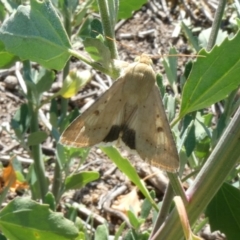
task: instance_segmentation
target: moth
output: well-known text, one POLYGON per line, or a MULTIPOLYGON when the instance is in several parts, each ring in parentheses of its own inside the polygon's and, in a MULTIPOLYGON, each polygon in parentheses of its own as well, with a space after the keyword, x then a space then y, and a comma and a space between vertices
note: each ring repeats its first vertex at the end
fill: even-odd
POLYGON ((167 171, 174 172, 179 168, 179 159, 175 144, 165 112, 161 98, 159 89, 156 83, 154 71, 152 67, 152 62, 148 55, 142 54, 137 61, 129 65, 124 72, 102 96, 85 111, 71 123, 63 133, 60 139, 61 144, 79 148, 91 146, 98 144, 102 142, 106 143, 113 142, 117 140, 122 142, 131 149, 136 150, 140 157, 151 164, 161 168, 167 171))

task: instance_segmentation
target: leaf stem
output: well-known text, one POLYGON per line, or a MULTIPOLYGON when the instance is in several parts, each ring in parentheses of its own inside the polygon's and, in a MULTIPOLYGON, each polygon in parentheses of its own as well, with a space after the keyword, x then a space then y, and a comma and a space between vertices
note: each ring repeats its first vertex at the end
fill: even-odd
POLYGON ((91 60, 82 55, 76 51, 72 49, 68 49, 68 52, 73 56, 79 59, 95 69, 101 71, 101 72, 106 74, 112 77, 114 77, 113 72, 111 69, 109 70, 103 67, 98 63, 94 62, 91 60))
MULTIPOLYGON (((36 144, 38 145, 33 145, 31 148, 31 154, 34 161, 34 165, 33 163, 35 173, 37 177, 37 182, 38 188, 40 191, 40 196, 43 202, 48 189, 46 176, 45 178, 45 170, 44 163, 42 157, 41 147, 40 144, 36 144)), ((39 99, 36 99, 36 93, 35 95, 33 89, 31 89, 30 84, 27 84, 27 89, 28 87, 27 94, 28 102, 28 106, 31 118, 30 123, 30 132, 33 133, 39 131, 38 113, 38 109, 35 104, 39 103, 39 99)), ((28 61, 23 61, 23 75, 26 82, 32 82, 31 75, 31 69, 30 62, 28 61)))
MULTIPOLYGON (((52 192, 55 198, 55 201, 58 202, 61 196, 62 184, 62 177, 61 168, 58 161, 56 159, 55 164, 54 175, 52 188, 52 192)), ((72 32, 71 29, 71 14, 67 7, 66 6, 63 8, 64 12, 64 26, 67 33, 70 38, 72 32)), ((62 97, 61 100, 61 108, 60 125, 65 118, 67 114, 68 106, 68 99, 66 99, 62 97)), ((63 70, 62 81, 64 82, 66 78, 69 73, 70 67, 70 60, 68 60, 63 70)))
POLYGON ((160 211, 157 217, 156 221, 154 225, 154 227, 151 233, 151 235, 149 239, 153 239, 152 238, 157 231, 159 229, 166 219, 168 214, 169 214, 170 206, 171 208, 172 201, 174 194, 171 184, 169 183, 167 187, 166 192, 165 192, 161 207, 160 211))
POLYGON ((104 31, 106 44, 110 50, 112 59, 118 59, 118 55, 116 43, 117 42, 112 39, 115 39, 114 26, 116 21, 118 9, 118 6, 113 3, 117 1, 101 0, 97 0, 100 14, 102 22, 103 30, 104 31))
POLYGON ((219 0, 219 2, 217 10, 215 14, 215 15, 212 27, 211 32, 208 43, 207 47, 207 51, 210 51, 213 47, 215 45, 219 29, 219 28, 222 18, 225 7, 227 1, 225 0, 219 0))

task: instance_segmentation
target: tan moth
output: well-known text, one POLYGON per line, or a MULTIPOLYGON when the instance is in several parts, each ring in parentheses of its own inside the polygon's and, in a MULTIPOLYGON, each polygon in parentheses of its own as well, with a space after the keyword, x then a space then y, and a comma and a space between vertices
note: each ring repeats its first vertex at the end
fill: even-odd
POLYGON ((158 86, 156 85, 155 74, 152 67, 152 61, 146 54, 142 54, 137 61, 129 65, 125 70, 123 75, 119 77, 107 91, 92 105, 71 123, 69 127, 64 131, 60 139, 62 144, 80 148, 95 145, 103 142, 108 143, 116 140, 120 140, 131 149, 136 150, 140 157, 151 164, 161 168, 167 171, 175 172, 179 166, 178 154, 163 106, 158 86))

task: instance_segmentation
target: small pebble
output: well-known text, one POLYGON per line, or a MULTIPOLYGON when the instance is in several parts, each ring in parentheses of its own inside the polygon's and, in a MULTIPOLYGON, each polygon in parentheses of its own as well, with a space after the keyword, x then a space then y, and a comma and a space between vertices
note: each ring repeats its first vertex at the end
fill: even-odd
POLYGON ((18 85, 18 81, 16 77, 12 75, 8 75, 4 80, 5 86, 6 89, 11 90, 15 90, 16 86, 18 85))

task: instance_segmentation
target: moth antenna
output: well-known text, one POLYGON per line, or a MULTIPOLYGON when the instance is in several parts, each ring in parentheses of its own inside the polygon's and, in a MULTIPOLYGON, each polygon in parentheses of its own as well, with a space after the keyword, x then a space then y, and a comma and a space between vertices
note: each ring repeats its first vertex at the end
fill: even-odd
MULTIPOLYGON (((206 56, 195 54, 162 54, 156 55, 146 54, 150 57, 149 58, 153 59, 157 59, 167 57, 204 57, 206 56)), ((137 52, 131 47, 123 43, 122 43, 114 38, 108 37, 110 36, 106 36, 104 37, 108 39, 116 42, 120 45, 127 49, 130 49, 132 53, 136 54, 137 55, 141 55, 142 53, 137 52)), ((94 32, 100 34, 102 34, 95 30, 91 30, 94 32)))

